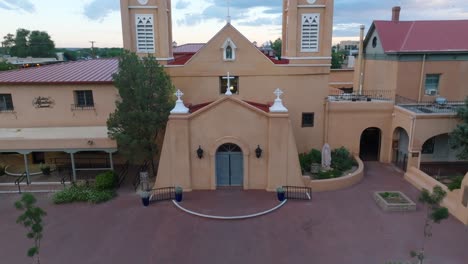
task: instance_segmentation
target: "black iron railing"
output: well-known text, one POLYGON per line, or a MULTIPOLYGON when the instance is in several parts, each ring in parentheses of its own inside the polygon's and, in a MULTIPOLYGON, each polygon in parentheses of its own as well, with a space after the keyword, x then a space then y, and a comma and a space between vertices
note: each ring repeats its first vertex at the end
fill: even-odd
POLYGON ((164 188, 153 189, 151 190, 150 201, 157 201, 174 200, 175 198, 175 187, 166 187, 164 188))
POLYGON ((364 90, 360 92, 356 91, 352 93, 345 93, 344 91, 337 89, 330 90, 329 97, 328 97, 330 101, 377 101, 375 100, 382 101, 393 101, 395 97, 395 94, 393 90, 364 90))
POLYGON ((128 173, 129 165, 129 161, 127 161, 123 166, 121 171, 119 172, 118 177, 118 185, 117 185, 119 188, 125 179, 128 173))
POLYGON ((396 105, 397 105, 413 112, 421 114, 447 113, 455 113, 464 106, 464 101, 453 101, 443 100, 438 102, 434 100, 435 101, 419 101, 408 98, 398 95, 397 94, 395 101, 396 105))
POLYGON ((21 193, 22 193, 21 190, 21 182, 23 182, 26 178, 27 185, 31 184, 30 183, 28 179, 27 178, 27 173, 25 172, 23 172, 23 174, 15 180, 14 184, 18 187, 18 192, 21 193))
MULTIPOLYGON (((85 168, 110 168, 110 161, 108 157, 104 158, 98 157, 100 158, 74 158, 75 166, 76 169, 85 168)), ((69 158, 54 158, 52 163, 58 165, 56 166, 61 166, 65 167, 66 166, 71 167, 71 159, 69 158)))
POLYGON ((140 172, 148 171, 149 161, 145 161, 137 170, 134 177, 133 182, 133 186, 135 190, 137 189, 140 184, 140 172))
POLYGON ((65 183, 67 182, 67 178, 69 182, 72 182, 71 168, 64 166, 56 166, 56 171, 57 169, 58 177, 60 178, 60 182, 65 188, 65 183))
POLYGON ((72 104, 71 106, 71 110, 73 111, 90 110, 95 110, 95 105, 86 105, 72 104))
POLYGON ((288 186, 283 186, 283 188, 285 191, 285 198, 287 199, 306 200, 311 200, 312 196, 312 191, 310 187, 289 186, 288 186))

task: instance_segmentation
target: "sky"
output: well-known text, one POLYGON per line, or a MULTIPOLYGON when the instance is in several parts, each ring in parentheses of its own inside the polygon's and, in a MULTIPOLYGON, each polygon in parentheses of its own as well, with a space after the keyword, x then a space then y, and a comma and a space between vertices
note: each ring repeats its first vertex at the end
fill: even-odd
MULTIPOLYGON (((95 41, 97 47, 122 47, 122 33, 121 26, 119 0, 42 0, 38 1, 28 0, 0 0, 0 38, 9 33, 15 33, 17 28, 46 31, 50 34, 57 47, 91 47, 90 41, 95 41)), ((392 6, 398 5, 402 7, 401 20, 468 19, 468 0, 335 0, 333 42, 350 39, 357 39, 360 24, 366 25, 366 31, 373 20, 390 20, 392 6)), ((179 44, 192 43, 205 43, 220 30, 226 23, 227 9, 227 0, 172 0, 173 24, 173 40, 179 44)), ((268 40, 273 40, 281 36, 281 20, 282 0, 230 0, 232 24, 250 40, 261 44, 268 40)))

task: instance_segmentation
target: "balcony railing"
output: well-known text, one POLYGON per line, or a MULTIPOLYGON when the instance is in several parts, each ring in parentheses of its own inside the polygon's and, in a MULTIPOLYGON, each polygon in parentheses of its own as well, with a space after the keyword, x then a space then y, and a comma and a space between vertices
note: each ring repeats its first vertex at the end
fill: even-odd
POLYGON ((331 101, 368 101, 366 102, 375 101, 393 101, 395 96, 394 90, 364 90, 360 93, 356 91, 352 93, 346 93, 339 89, 334 89, 330 91, 328 98, 331 101))
POLYGON ((73 111, 90 110, 95 110, 95 105, 86 105, 72 104, 71 106, 71 110, 73 111))
POLYGON ((408 98, 397 95, 395 101, 396 105, 402 107, 415 113, 422 114, 454 113, 457 113, 458 109, 462 108, 464 105, 464 101, 449 101, 444 99, 437 101, 418 101, 408 98))

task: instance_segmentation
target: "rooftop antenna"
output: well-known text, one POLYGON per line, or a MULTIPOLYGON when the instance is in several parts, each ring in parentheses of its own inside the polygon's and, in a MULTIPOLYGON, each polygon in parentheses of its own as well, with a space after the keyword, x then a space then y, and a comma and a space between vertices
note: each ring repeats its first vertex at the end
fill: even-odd
POLYGON ((227 23, 229 24, 231 23, 230 8, 230 0, 227 0, 227 23))

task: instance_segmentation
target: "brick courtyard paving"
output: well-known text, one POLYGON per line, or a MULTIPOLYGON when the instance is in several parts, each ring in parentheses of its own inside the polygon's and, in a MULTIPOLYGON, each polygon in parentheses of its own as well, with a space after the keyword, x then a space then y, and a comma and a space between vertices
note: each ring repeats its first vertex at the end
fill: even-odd
MULTIPOLYGON (((51 204, 46 195, 38 195, 41 205, 48 212, 41 254, 41 264, 91 264, 204 263, 344 263, 374 264, 394 260, 408 260, 409 251, 420 246, 424 214, 422 210, 410 213, 383 213, 372 200, 372 192, 378 190, 400 190, 416 201, 419 192, 403 180, 401 173, 396 172, 391 166, 375 163, 367 163, 364 182, 346 190, 322 193, 314 193, 312 202, 289 202, 279 210, 268 215, 248 220, 229 221, 209 220, 189 215, 176 209, 170 202, 154 204, 147 208, 140 205, 139 197, 129 192, 122 192, 119 197, 108 203, 100 205, 77 204, 57 206, 51 204)), ((468 229, 452 217, 439 225, 435 225, 433 231, 434 236, 427 245, 428 263, 439 264, 466 264, 468 257, 468 229)), ((0 195, 0 264, 16 264, 31 263, 24 253, 31 242, 24 238, 25 230, 14 222, 18 214, 12 205, 19 195, 0 195)), ((215 208, 205 210, 213 211, 223 203, 206 202, 204 193, 187 195, 186 205, 199 206, 193 202, 197 200, 215 208)), ((264 200, 269 194, 261 194, 258 203, 267 206, 277 203, 264 200)), ((227 201, 226 205, 234 203, 227 201)))

